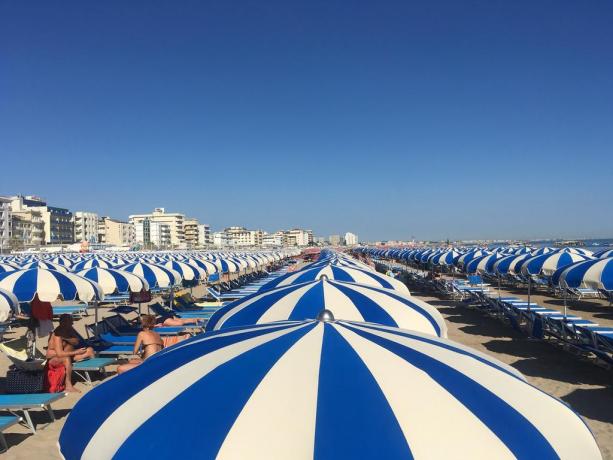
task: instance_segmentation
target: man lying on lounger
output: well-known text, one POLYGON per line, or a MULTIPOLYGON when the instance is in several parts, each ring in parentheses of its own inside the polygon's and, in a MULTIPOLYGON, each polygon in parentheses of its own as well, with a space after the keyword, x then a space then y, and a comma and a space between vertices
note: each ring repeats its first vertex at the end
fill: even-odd
POLYGON ((66 370, 66 391, 71 392, 81 392, 73 386, 72 379, 72 361, 81 361, 91 358, 95 356, 94 350, 90 347, 79 347, 80 341, 76 332, 73 327, 73 317, 69 314, 62 314, 59 321, 59 325, 53 332, 50 337, 46 356, 50 360, 50 364, 58 365, 63 364, 66 370))

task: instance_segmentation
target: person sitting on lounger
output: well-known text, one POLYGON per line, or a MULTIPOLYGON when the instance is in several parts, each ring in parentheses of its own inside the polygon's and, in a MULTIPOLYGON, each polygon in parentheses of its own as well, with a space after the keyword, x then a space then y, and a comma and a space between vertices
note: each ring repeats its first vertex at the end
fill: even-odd
POLYGON ((73 326, 73 319, 71 315, 67 314, 62 314, 59 321, 59 325, 52 333, 50 337, 46 355, 50 362, 55 365, 59 365, 63 364, 66 370, 66 376, 65 383, 67 392, 81 392, 73 387, 72 378, 72 365, 73 361, 81 361, 91 358, 95 356, 94 350, 90 347, 80 347, 80 340, 73 326))
POLYGON ((162 350, 164 346, 162 339, 159 334, 153 331, 155 324, 155 317, 152 315, 142 315, 141 322, 142 331, 138 333, 134 347, 133 354, 140 357, 132 359, 126 364, 119 366, 117 369, 118 375, 139 366, 148 358, 154 354, 162 350))

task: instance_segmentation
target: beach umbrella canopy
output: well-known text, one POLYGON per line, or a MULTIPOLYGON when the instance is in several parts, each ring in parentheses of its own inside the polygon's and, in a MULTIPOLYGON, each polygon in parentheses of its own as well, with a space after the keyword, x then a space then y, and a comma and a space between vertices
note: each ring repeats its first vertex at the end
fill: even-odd
POLYGON ((67 418, 59 438, 59 450, 66 460, 85 459, 181 458, 186 459, 352 459, 370 458, 393 459, 461 457, 478 459, 529 458, 562 458, 601 459, 600 453, 588 426, 563 402, 530 385, 518 371, 486 355, 451 341, 410 331, 369 324, 331 320, 329 312, 319 316, 329 321, 284 322, 240 328, 197 336, 159 352, 139 366, 90 390, 77 402, 67 418))
POLYGON ((613 257, 602 259, 595 259, 578 262, 562 268, 555 272, 551 279, 554 285, 566 286, 572 288, 587 288, 613 291, 613 257))
POLYGON ((504 255, 496 251, 495 253, 487 255, 482 256, 471 260, 463 266, 466 273, 485 273, 489 274, 493 273, 494 265, 497 261, 504 257, 504 255))
POLYGON ((580 261, 591 259, 591 257, 581 255, 576 253, 559 251, 559 252, 548 253, 538 256, 532 257, 522 262, 521 269, 521 273, 525 275, 541 275, 546 277, 550 277, 558 269, 580 261))
POLYGON ((468 252, 462 255, 457 259, 456 264, 461 267, 465 265, 472 260, 486 255, 490 254, 490 252, 486 250, 480 249, 476 249, 468 252))
POLYGON ((182 277, 184 279, 188 281, 205 279, 207 275, 205 270, 197 265, 193 265, 188 263, 176 261, 170 261, 163 264, 163 266, 174 271, 179 273, 182 277))
POLYGON ((138 275, 127 271, 98 267, 88 268, 77 273, 78 275, 95 282, 101 287, 105 295, 116 293, 141 292, 142 290, 149 291, 149 285, 147 281, 138 275))
POLYGON ((216 273, 220 271, 218 267, 210 261, 198 258, 191 258, 185 261, 191 265, 195 265, 205 270, 208 275, 216 273))
POLYGON ((330 310, 336 318, 353 321, 362 321, 403 328, 439 336, 446 337, 447 328, 444 320, 436 308, 419 299, 401 294, 394 290, 324 279, 292 285, 255 293, 227 305, 218 310, 209 320, 206 327, 207 331, 226 329, 231 327, 258 324, 277 321, 313 319, 324 309, 330 310))
POLYGON ((454 250, 447 250, 433 256, 433 257, 428 261, 434 265, 439 265, 446 266, 455 264, 455 263, 462 254, 454 250))
POLYGON ((103 268, 112 268, 114 265, 108 261, 102 259, 96 258, 91 259, 83 260, 75 264, 72 268, 72 272, 78 272, 86 269, 98 267, 103 268))
POLYGON ((535 249, 532 253, 533 256, 541 255, 554 252, 558 251, 554 248, 548 247, 540 247, 542 248, 535 249))
POLYGON ((0 273, 8 272, 10 271, 14 271, 20 268, 20 267, 14 264, 6 262, 2 262, 4 263, 0 263, 0 273))
POLYGON ((36 268, 66 272, 70 271, 66 266, 60 265, 54 263, 40 260, 42 261, 38 261, 27 263, 21 266, 21 269, 36 269, 36 268))
POLYGON ((19 305, 19 301, 13 293, 3 289, 0 289, 0 321, 4 322, 8 320, 12 312, 16 312, 16 313, 20 311, 19 305))
POLYGON ((66 300, 80 300, 86 302, 94 300, 102 300, 104 296, 102 289, 94 282, 72 273, 36 268, 20 270, 0 274, 0 288, 12 292, 20 302, 31 302, 37 293, 40 300, 51 302, 60 297, 66 300))
POLYGON ((511 273, 518 273, 515 268, 523 261, 533 256, 528 253, 523 253, 523 254, 507 256, 497 260, 493 265, 493 271, 498 274, 505 275, 511 273))
POLYGON ((595 253, 594 252, 594 257, 600 258, 604 258, 613 257, 613 249, 605 249, 607 250, 602 250, 595 253))
POLYGON ((374 271, 342 266, 325 265, 289 273, 285 274, 262 286, 259 291, 295 284, 300 284, 309 281, 317 280, 326 277, 334 280, 343 281, 395 290, 408 295, 411 294, 405 284, 396 279, 374 271))
POLYGON ((177 272, 160 265, 141 262, 136 262, 131 264, 126 265, 116 268, 119 270, 125 271, 136 274, 147 281, 150 287, 168 288, 177 285, 181 282, 181 275, 177 272))

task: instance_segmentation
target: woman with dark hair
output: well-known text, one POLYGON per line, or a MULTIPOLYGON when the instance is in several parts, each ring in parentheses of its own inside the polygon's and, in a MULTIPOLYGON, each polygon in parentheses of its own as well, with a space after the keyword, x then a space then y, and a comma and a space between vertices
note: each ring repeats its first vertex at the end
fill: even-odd
POLYGON ((130 360, 127 364, 122 365, 117 368, 118 375, 136 367, 144 362, 148 358, 154 354, 162 350, 164 346, 162 339, 158 333, 153 330, 156 320, 154 315, 142 315, 141 322, 142 331, 137 336, 133 352, 138 357, 130 360))

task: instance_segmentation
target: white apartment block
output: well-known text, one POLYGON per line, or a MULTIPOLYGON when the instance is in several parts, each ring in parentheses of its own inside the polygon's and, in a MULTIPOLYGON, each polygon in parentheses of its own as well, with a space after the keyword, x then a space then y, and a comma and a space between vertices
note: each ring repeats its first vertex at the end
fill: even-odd
POLYGON ((10 207, 11 200, 7 198, 0 197, 0 253, 2 253, 9 247, 11 238, 11 205, 10 207))
MULTIPOLYGON (((164 208, 155 208, 152 214, 129 215, 129 222, 135 226, 136 243, 145 243, 144 238, 143 222, 146 220, 153 224, 159 224, 168 228, 170 241, 169 246, 177 247, 185 243, 184 223, 185 219, 185 215, 178 213, 167 213, 164 208)), ((162 240, 165 241, 165 237, 166 230, 161 230, 160 236, 163 236, 162 240)))
POLYGON ((335 246, 336 246, 340 245, 341 241, 341 239, 340 235, 330 235, 329 240, 330 245, 335 246))
POLYGON ((213 243, 210 227, 208 224, 198 224, 198 247, 207 247, 212 245, 213 243))
POLYGON ((272 234, 264 234, 262 240, 262 247, 280 247, 284 245, 285 237, 283 232, 277 232, 272 234))
POLYGON ((184 240, 186 245, 188 249, 196 248, 199 243, 199 224, 198 220, 194 219, 186 218, 183 223, 184 235, 184 240))
POLYGON ((172 237, 170 225, 164 223, 152 221, 146 218, 134 225, 135 233, 135 241, 144 245, 145 248, 166 249, 172 246, 172 237))
POLYGON ((81 211, 76 211, 74 214, 74 242, 81 242, 98 243, 98 227, 99 217, 96 213, 81 211))
POLYGON ((229 246, 229 240, 228 235, 224 232, 217 232, 213 233, 213 245, 216 247, 220 248, 224 248, 229 246))
POLYGON ((358 239, 357 235, 353 234, 354 233, 347 232, 344 237, 345 243, 348 246, 353 246, 358 244, 358 239))
POLYGON ((299 229, 293 229, 285 232, 286 244, 288 246, 306 246, 313 241, 312 231, 310 231, 299 229))
POLYGON ((260 230, 248 230, 245 228, 236 226, 227 228, 223 231, 226 235, 229 246, 236 247, 258 247, 262 245, 263 232, 260 230))

